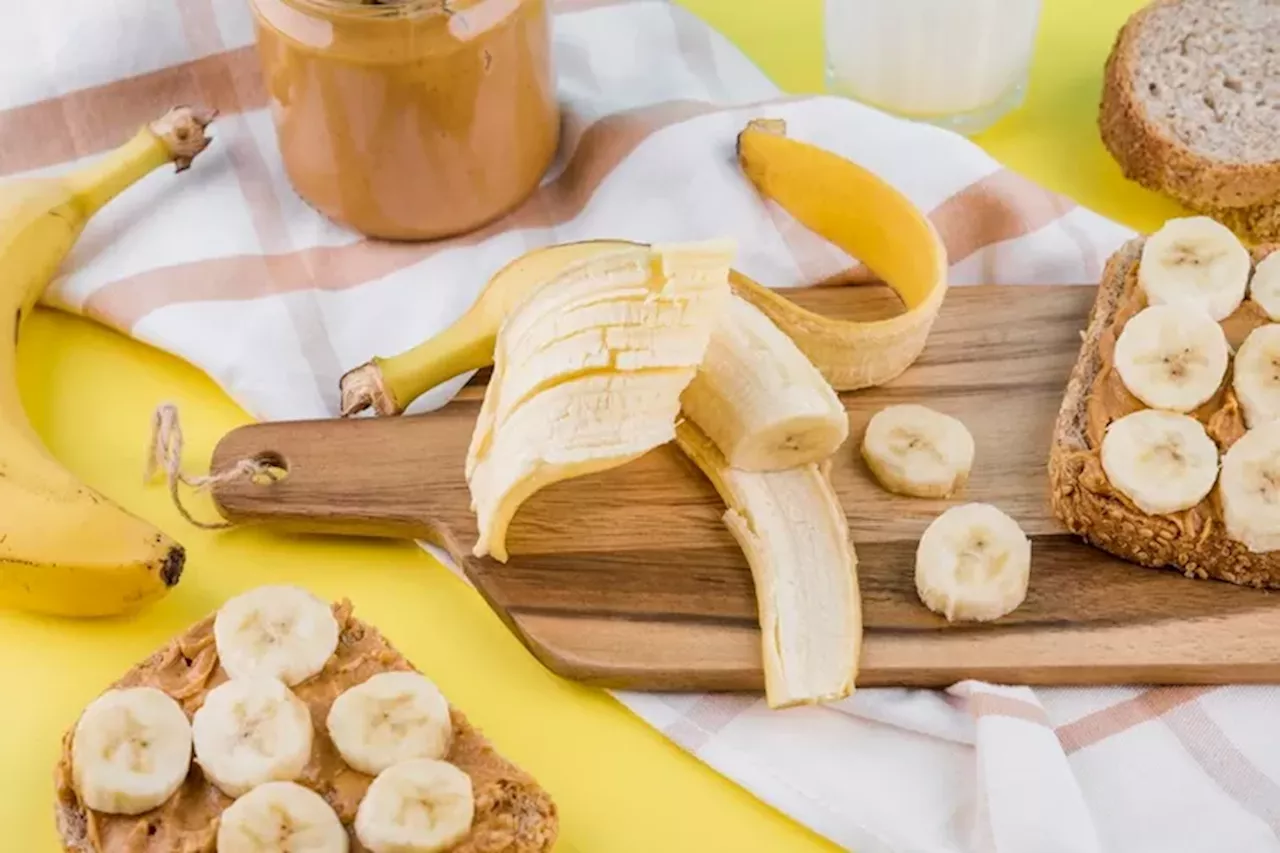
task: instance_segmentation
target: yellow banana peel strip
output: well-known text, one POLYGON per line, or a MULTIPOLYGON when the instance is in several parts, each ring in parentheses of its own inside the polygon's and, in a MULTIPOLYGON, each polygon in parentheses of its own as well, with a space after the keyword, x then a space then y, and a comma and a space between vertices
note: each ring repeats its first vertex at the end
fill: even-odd
POLYGON ((857 562, 843 509, 828 478, 829 463, 811 463, 780 471, 750 472, 729 467, 715 443, 686 418, 676 425, 676 443, 709 479, 727 506, 723 521, 745 554, 752 572, 758 603, 767 704, 774 708, 833 701, 852 694, 859 663, 862 635, 861 603, 856 574, 857 562))
POLYGON ((796 220, 862 262, 900 296, 906 310, 898 316, 868 323, 837 320, 811 312, 736 271, 730 275, 735 292, 755 305, 789 334, 836 390, 849 391, 885 384, 905 371, 921 354, 946 293, 948 264, 945 246, 930 220, 905 196, 874 174, 827 150, 785 137, 785 124, 777 120, 752 120, 738 138, 738 156, 741 168, 760 192, 783 207, 796 220))

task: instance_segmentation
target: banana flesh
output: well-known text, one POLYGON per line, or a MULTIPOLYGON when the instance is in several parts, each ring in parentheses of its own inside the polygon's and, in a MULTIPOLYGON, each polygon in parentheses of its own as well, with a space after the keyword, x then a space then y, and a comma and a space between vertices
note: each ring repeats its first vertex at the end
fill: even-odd
POLYGON ((695 377, 685 391, 681 402, 683 413, 717 444, 732 467, 750 471, 780 470, 825 459, 835 452, 848 436, 848 417, 835 391, 790 338, 753 305, 734 294, 710 342, 695 377))
POLYGON ((1229 344, 1221 326, 1200 309, 1183 304, 1156 304, 1145 308, 1127 321, 1116 341, 1113 356, 1114 367, 1126 388, 1143 403, 1154 408, 1184 413, 1194 410, 1216 394, 1226 374, 1230 356, 1229 344))
POLYGON ((1261 307, 1272 321, 1280 320, 1280 251, 1273 251, 1257 263, 1249 284, 1250 298, 1261 307))
POLYGON ((1267 324, 1252 331, 1237 351, 1233 367, 1233 388, 1239 401, 1247 426, 1252 428, 1280 418, 1280 372, 1275 368, 1280 362, 1280 324, 1267 324))
POLYGON ((918 596, 927 607, 950 621, 992 621, 1010 613, 1024 602, 1029 583, 1031 556, 1030 541, 1016 521, 993 505, 982 503, 970 503, 951 507, 932 521, 922 536, 917 549, 915 579, 918 596))
POLYGON ((1205 215, 1170 219, 1144 242, 1138 269, 1139 283, 1150 304, 1177 305, 1201 311, 1215 321, 1223 320, 1235 311, 1244 299, 1250 274, 1251 260, 1248 251, 1228 228, 1205 215))
POLYGON ((346 829, 332 807, 319 794, 294 782, 277 781, 262 784, 237 799, 219 815, 216 842, 217 853, 263 853, 267 851, 288 851, 292 853, 349 853, 350 843, 346 829))
POLYGON ((849 536, 844 511, 830 483, 825 465, 811 463, 776 472, 749 472, 730 467, 718 447, 689 420, 682 420, 676 428, 676 443, 712 483, 727 506, 723 521, 742 549, 750 565, 758 599, 767 703, 774 708, 834 701, 853 692, 861 649, 862 619, 855 550, 849 536))
POLYGON ((1152 409, 1143 409, 1109 423, 1101 444, 1100 461, 1108 481, 1145 513, 1156 515, 1178 512, 1195 506, 1209 494, 1218 475, 1219 463, 1218 448, 1199 421, 1189 415, 1152 409))
POLYGON ((495 366, 468 452, 466 472, 479 532, 474 554, 506 561, 505 532, 520 505, 537 491, 557 481, 615 468, 672 439, 682 393, 693 379, 707 347, 717 315, 729 295, 727 273, 733 246, 715 242, 650 248, 640 247, 605 254, 571 268, 536 290, 504 319, 495 347, 495 366), (587 306, 631 302, 645 322, 631 326, 611 326, 612 334, 583 337, 575 321, 557 322, 587 306), (673 303, 668 313, 639 310, 656 302, 673 303), (573 342, 569 357, 562 351, 564 342, 573 342), (662 315, 675 322, 660 323, 662 315))
POLYGON ((162 165, 173 162, 181 172, 209 142, 203 131, 213 115, 181 107, 139 131, 133 139, 92 164, 60 177, 19 181, 0 188, 0 314, 10 332, 0 346, 0 606, 66 616, 96 616, 124 613, 162 597, 179 580, 186 556, 182 547, 150 524, 130 514, 83 484, 48 452, 26 418, 17 383, 17 342, 26 319, 92 216, 120 192, 162 165))
POLYGON ((1254 553, 1280 550, 1280 422, 1271 421, 1251 429, 1224 453, 1219 480, 1219 494, 1222 504, 1224 521, 1228 534, 1254 553))

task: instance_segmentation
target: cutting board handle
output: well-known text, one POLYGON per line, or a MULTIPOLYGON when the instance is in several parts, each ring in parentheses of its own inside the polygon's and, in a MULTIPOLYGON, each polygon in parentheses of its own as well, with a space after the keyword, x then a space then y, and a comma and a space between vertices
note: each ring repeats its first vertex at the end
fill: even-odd
POLYGON ((424 539, 455 551, 475 528, 469 510, 470 499, 461 476, 442 476, 439 465, 464 465, 464 453, 433 454, 431 464, 424 464, 421 455, 407 454, 403 448, 431 440, 419 428, 416 416, 380 419, 326 420, 259 423, 238 428, 224 436, 214 450, 210 471, 227 471, 243 460, 256 460, 283 469, 283 476, 275 481, 242 478, 216 484, 211 490, 216 509, 231 523, 267 523, 295 532, 424 539))

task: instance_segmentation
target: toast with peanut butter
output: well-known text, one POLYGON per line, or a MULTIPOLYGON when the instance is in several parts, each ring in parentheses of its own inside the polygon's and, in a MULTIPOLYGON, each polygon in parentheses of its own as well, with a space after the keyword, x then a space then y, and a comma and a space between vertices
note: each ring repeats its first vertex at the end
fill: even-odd
POLYGON ((1280 254, 1273 245, 1246 248, 1227 228, 1205 216, 1170 220, 1156 233, 1127 242, 1108 259, 1056 423, 1049 460, 1052 508, 1068 529, 1098 548, 1130 562, 1253 587, 1280 588, 1280 323, 1280 254))
POLYGON ((332 605, 294 587, 259 587, 233 599, 127 673, 87 707, 65 738, 55 774, 57 824, 64 849, 73 853, 235 853, 240 850, 345 851, 416 850, 455 853, 541 853, 552 848, 558 832, 557 810, 549 795, 530 776, 501 755, 376 629, 354 618, 348 601, 332 605))

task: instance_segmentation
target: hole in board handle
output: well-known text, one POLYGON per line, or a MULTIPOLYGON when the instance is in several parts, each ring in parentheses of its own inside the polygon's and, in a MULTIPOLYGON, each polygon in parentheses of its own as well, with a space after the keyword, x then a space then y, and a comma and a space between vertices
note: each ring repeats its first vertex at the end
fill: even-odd
POLYGON ((284 480, 288 475, 288 463, 282 455, 274 451, 263 451, 253 456, 253 461, 264 468, 251 476, 251 482, 257 485, 269 485, 284 480))

